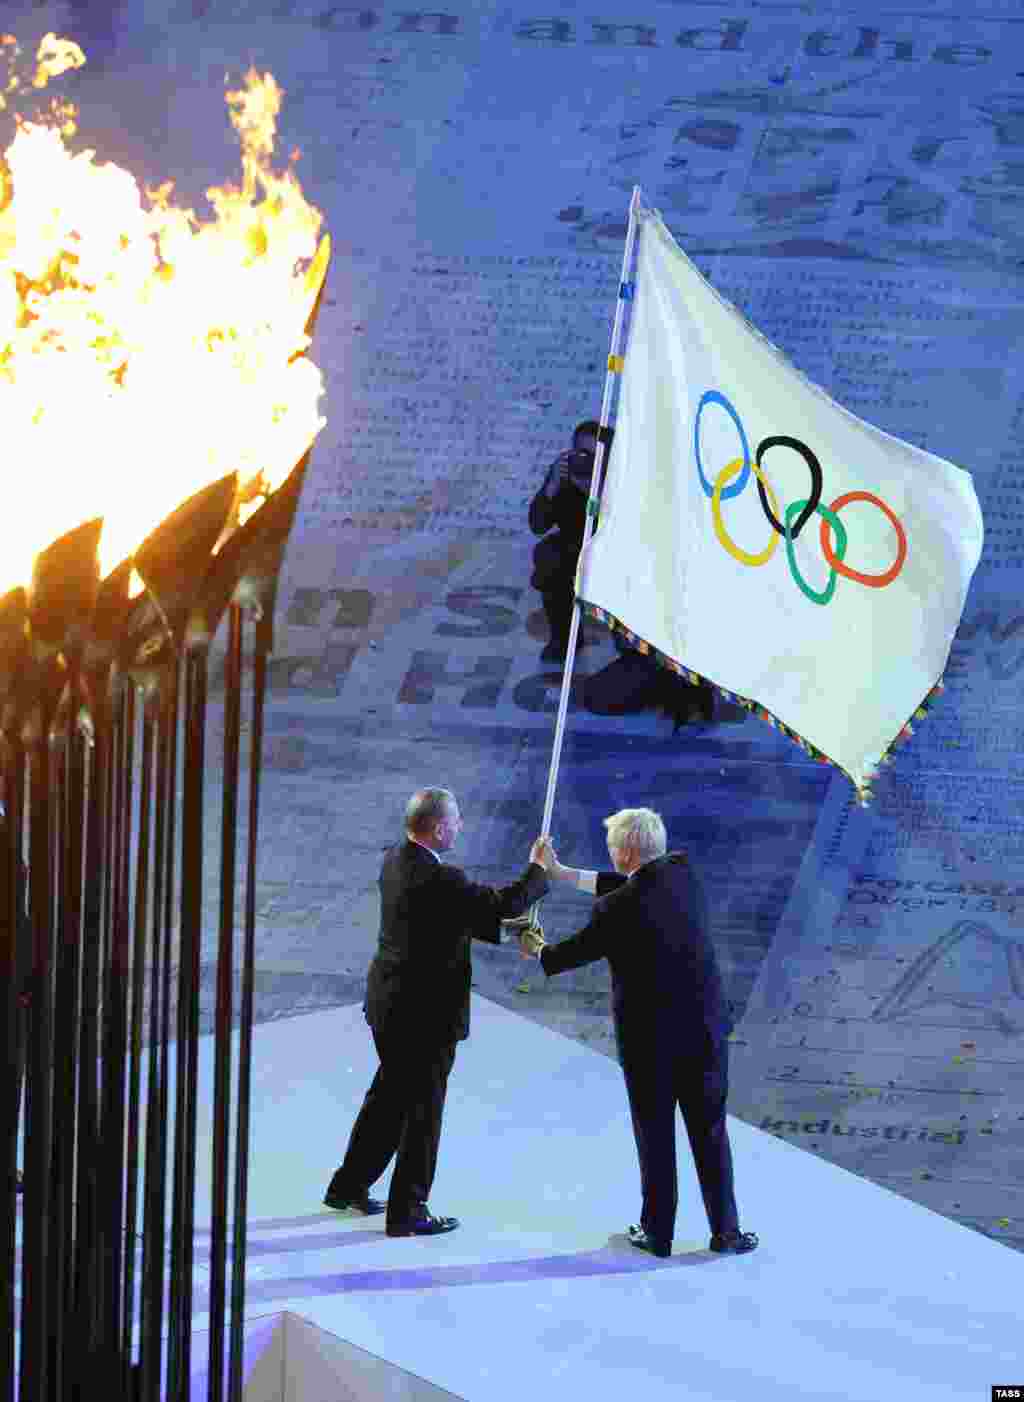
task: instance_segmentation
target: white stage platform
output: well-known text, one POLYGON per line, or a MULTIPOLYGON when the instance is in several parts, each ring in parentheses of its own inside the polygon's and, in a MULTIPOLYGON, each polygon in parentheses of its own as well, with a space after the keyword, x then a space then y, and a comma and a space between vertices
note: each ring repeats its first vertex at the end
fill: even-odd
MULTIPOLYGON (((383 1218, 331 1212, 320 1201, 378 1061, 359 1006, 259 1026, 254 1041, 246 1369, 248 1402, 455 1398, 483 1402, 578 1398, 638 1402, 762 1402, 839 1399, 845 1402, 981 1402, 993 1384, 1024 1381, 1020 1302, 1024 1295, 1024 1257, 745 1123, 729 1119, 741 1226, 759 1233, 760 1248, 743 1258, 717 1257, 707 1250, 708 1230, 682 1121, 678 1119, 680 1201, 673 1256, 659 1261, 629 1246, 624 1230, 640 1216, 639 1177, 624 1086, 614 1061, 473 996, 471 1039, 459 1046, 450 1084, 431 1210, 462 1219, 458 1231, 436 1238, 388 1239, 383 1218)), ((205 1372, 205 1231, 197 1241, 194 1377, 205 1372)), ((200 1146, 198 1223, 209 1223, 209 1135, 200 1146)), ((202 1039, 202 1105, 211 1098, 212 1038, 202 1039)), ((373 1191, 386 1198, 388 1174, 373 1191)))

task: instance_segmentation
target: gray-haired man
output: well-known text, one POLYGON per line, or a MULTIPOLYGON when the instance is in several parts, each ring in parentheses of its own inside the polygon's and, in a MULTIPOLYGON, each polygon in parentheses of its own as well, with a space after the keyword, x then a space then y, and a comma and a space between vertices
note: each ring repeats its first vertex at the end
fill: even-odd
POLYGON ((456 1218, 432 1216, 426 1206, 435 1171, 447 1082, 454 1060, 456 1043, 469 1035, 471 971, 470 939, 499 944, 501 920, 517 917, 547 893, 548 881, 542 865, 540 838, 532 846, 529 866, 518 880, 500 889, 472 882, 456 865, 442 863, 440 855, 452 848, 463 825, 457 801, 447 789, 425 788, 412 795, 406 809, 406 840, 387 852, 380 875, 381 921, 378 951, 370 965, 364 1009, 381 1063, 355 1122, 344 1161, 333 1176, 324 1200, 332 1208, 355 1207, 366 1213, 383 1212, 385 1205, 369 1196, 369 1187, 382 1175, 394 1154, 397 1158, 387 1203, 386 1231, 389 1236, 433 1235, 459 1226, 456 1218))
POLYGON ((758 1245, 757 1235, 739 1230, 726 1118, 728 1079, 728 1034, 732 1027, 714 949, 709 937, 706 902, 701 884, 683 852, 667 852, 663 820, 652 809, 623 809, 604 820, 614 874, 562 867, 549 840, 543 842, 541 855, 549 875, 600 897, 585 929, 554 946, 529 931, 522 936, 523 955, 536 955, 548 977, 607 957, 611 968, 613 1017, 619 1056, 626 1082, 640 1166, 642 1205, 640 1225, 627 1229, 631 1243, 661 1258, 670 1255, 678 1198, 675 1134, 675 1106, 683 1113, 711 1231, 711 1251, 745 1253, 758 1245))

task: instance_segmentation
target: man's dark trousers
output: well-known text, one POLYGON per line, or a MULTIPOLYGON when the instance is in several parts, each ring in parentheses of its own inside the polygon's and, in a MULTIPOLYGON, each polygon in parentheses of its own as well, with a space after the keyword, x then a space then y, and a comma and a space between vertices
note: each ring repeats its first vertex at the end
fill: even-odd
POLYGON ((403 1025, 370 1027, 380 1061, 380 1065, 354 1124, 345 1158, 329 1185, 328 1194, 344 1199, 367 1190, 384 1172, 393 1156, 397 1157, 387 1205, 386 1225, 398 1225, 416 1217, 427 1204, 435 1173, 448 1079, 455 1059, 455 1041, 424 1044, 403 1025))
POLYGON ((728 1089, 728 1043, 724 1040, 703 1057, 681 1052, 659 1057, 654 1046, 619 1050, 629 1099, 641 1173, 642 1211, 640 1226, 657 1242, 672 1242, 678 1198, 675 1113, 678 1105, 684 1120, 712 1235, 738 1230, 738 1214, 734 1195, 732 1159, 726 1124, 726 1105, 728 1089))

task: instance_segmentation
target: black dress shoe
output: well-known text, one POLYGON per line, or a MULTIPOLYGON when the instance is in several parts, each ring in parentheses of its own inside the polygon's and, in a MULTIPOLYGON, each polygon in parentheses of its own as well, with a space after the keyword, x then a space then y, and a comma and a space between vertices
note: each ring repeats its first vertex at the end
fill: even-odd
POLYGON ((737 1230, 726 1234, 716 1234, 712 1235, 709 1246, 710 1251, 720 1253, 743 1254, 755 1249, 758 1244, 758 1237, 752 1232, 742 1232, 737 1230))
POLYGON ((391 1237, 418 1236, 434 1235, 452 1231, 460 1225, 459 1220, 453 1217, 436 1217, 425 1210, 421 1215, 407 1222, 388 1224, 386 1228, 386 1234, 391 1237))
POLYGON ((629 1226, 628 1231, 628 1237, 631 1244, 638 1248, 656 1256, 664 1258, 671 1256, 671 1243, 658 1242, 639 1226, 629 1226))
POLYGON ((386 1204, 363 1193, 347 1199, 328 1191, 324 1199, 324 1205, 335 1210, 356 1209, 367 1215, 374 1215, 386 1211, 386 1204))

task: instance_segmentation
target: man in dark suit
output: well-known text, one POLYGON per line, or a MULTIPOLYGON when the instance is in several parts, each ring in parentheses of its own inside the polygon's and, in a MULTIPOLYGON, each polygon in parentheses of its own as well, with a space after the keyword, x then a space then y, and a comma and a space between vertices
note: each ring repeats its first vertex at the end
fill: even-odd
POLYGON ((642 1191, 641 1221, 627 1231, 632 1245, 661 1257, 670 1256, 678 1199, 674 1117, 677 1104, 682 1112, 710 1225, 712 1251, 740 1253, 756 1248, 757 1235, 739 1230, 726 1118, 729 1016, 714 948, 709 940, 706 904, 701 884, 683 852, 666 853, 666 831, 659 815, 649 809, 624 809, 605 820, 608 848, 616 874, 583 871, 561 866, 549 841, 543 842, 541 855, 549 874, 599 896, 588 926, 571 938, 549 947, 537 932, 526 931, 521 938, 522 954, 537 956, 548 977, 607 957, 611 968, 613 1016, 618 1052, 626 1083, 639 1159, 642 1191))
POLYGON ((455 1217, 434 1217, 426 1207, 435 1172, 447 1082, 454 1061, 456 1042, 468 1038, 471 977, 470 939, 499 944, 501 920, 516 918, 547 893, 548 882, 541 860, 542 841, 534 842, 528 868, 518 880, 500 889, 472 882, 457 866, 442 863, 440 854, 452 848, 463 825, 455 797, 447 790, 431 787, 414 793, 406 809, 406 840, 386 853, 380 877, 381 921, 378 951, 370 965, 364 1011, 381 1062, 354 1125, 345 1158, 331 1179, 324 1201, 331 1208, 357 1207, 367 1214, 384 1211, 385 1205, 369 1196, 369 1188, 398 1153, 386 1209, 386 1231, 389 1236, 432 1235, 458 1227, 455 1217))

